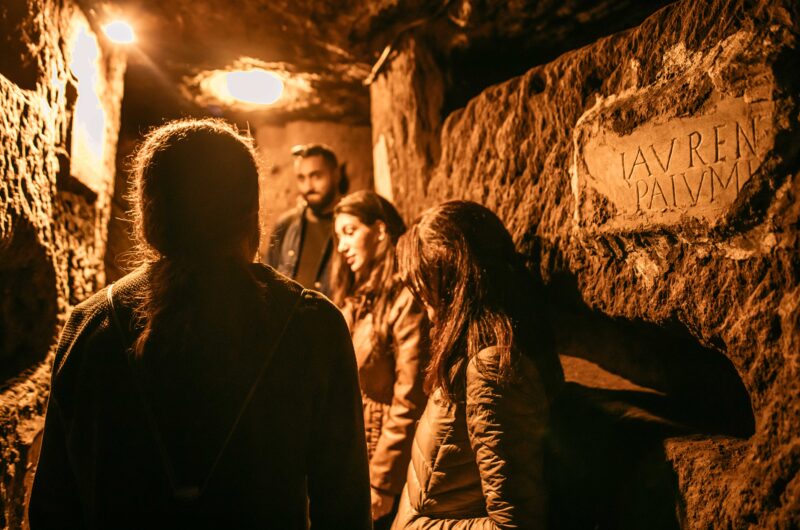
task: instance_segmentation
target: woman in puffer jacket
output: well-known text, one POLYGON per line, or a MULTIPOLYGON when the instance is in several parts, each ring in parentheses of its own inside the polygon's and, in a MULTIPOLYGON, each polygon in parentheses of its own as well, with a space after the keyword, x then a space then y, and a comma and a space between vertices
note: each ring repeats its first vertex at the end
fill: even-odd
POLYGON ((491 211, 473 202, 451 201, 427 211, 398 243, 398 258, 401 277, 426 308, 432 324, 431 362, 427 381, 432 393, 416 431, 407 480, 393 529, 536 529, 545 527, 547 498, 542 476, 543 440, 548 424, 549 405, 563 382, 563 373, 540 309, 541 296, 534 281, 501 221, 491 211))
POLYGON ((423 389, 424 373, 428 359, 428 321, 423 309, 400 281, 396 269, 395 244, 405 230, 405 225, 394 206, 384 198, 371 191, 359 191, 344 197, 334 210, 334 225, 338 251, 333 263, 334 301, 341 307, 350 328, 355 351, 362 397, 369 464, 373 517, 376 530, 388 529, 392 522, 406 477, 415 426, 425 406, 427 397, 423 389))

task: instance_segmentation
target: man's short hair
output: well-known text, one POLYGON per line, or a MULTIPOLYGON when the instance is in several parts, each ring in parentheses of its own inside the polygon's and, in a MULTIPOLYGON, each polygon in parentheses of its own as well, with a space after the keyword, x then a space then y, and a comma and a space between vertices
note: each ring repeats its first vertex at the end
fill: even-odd
POLYGON ((306 158, 314 156, 321 156, 333 171, 339 166, 337 157, 333 151, 329 146, 322 144, 302 144, 292 147, 291 154, 296 157, 302 158, 306 158))

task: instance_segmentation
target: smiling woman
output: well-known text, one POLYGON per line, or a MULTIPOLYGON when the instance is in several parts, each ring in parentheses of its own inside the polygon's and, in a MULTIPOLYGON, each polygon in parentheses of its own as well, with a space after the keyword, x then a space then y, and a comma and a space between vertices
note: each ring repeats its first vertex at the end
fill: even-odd
POLYGON ((350 328, 354 346, 362 395, 369 465, 373 519, 375 530, 387 529, 391 525, 405 481, 415 428, 427 400, 423 387, 425 368, 428 362, 428 322, 422 308, 400 281, 397 272, 394 246, 405 231, 405 224, 394 206, 387 200, 372 191, 362 190, 345 196, 334 210, 338 253, 334 262, 335 289, 332 298, 341 307, 350 328))

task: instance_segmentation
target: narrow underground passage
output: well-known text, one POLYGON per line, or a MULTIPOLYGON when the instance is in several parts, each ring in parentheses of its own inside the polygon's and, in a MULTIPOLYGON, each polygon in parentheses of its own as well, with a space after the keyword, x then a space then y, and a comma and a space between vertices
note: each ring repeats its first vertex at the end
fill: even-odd
POLYGON ((550 515, 552 528, 635 529, 639 528, 678 529, 684 524, 677 477, 664 451, 664 441, 674 438, 745 440, 754 434, 755 422, 750 397, 736 369, 724 353, 700 344, 679 322, 661 325, 610 317, 581 303, 571 280, 562 276, 549 286, 550 314, 556 332, 558 349, 568 382, 560 401, 554 409, 546 464, 553 504, 550 515))
MULTIPOLYGON (((129 159, 145 132, 169 119, 218 117, 251 134, 261 168, 261 239, 257 259, 267 261, 270 237, 283 213, 299 205, 295 147, 321 143, 332 147, 349 178, 350 190, 373 189, 394 200, 408 223, 426 206, 456 197, 473 199, 497 211, 515 232, 541 222, 556 233, 574 218, 569 202, 582 200, 570 186, 570 161, 579 141, 570 130, 590 109, 617 102, 646 124, 709 118, 719 85, 726 94, 746 94, 748 113, 753 95, 780 94, 792 77, 784 72, 772 80, 768 60, 734 47, 755 34, 768 55, 791 56, 797 51, 780 39, 782 24, 795 13, 773 0, 757 15, 735 2, 713 2, 708 14, 687 0, 539 2, 451 1, 346 4, 248 0, 224 10, 206 0, 163 2, 152 0, 13 0, 0 7, 0 40, 9 52, 0 57, 0 122, 27 133, 0 138, 3 199, 15 207, 1 211, 0 249, 1 334, 0 381, 25 383, 31 368, 42 367, 68 307, 80 303, 105 282, 120 280, 135 264, 128 216, 129 159), (124 45, 106 30, 108 4, 128 14, 138 37, 124 45), (675 116, 669 112, 677 102, 668 85, 647 93, 650 84, 664 80, 685 84, 675 116), (715 62, 709 72, 726 72, 718 79, 691 70, 696 56, 715 62), (763 13, 780 14, 766 39, 763 13), (515 92, 519 77, 533 71, 524 94, 515 92), (36 196, 36 213, 24 208, 36 196), (643 98, 624 99, 641 88, 643 98), (768 78, 779 87, 757 84, 768 78)), ((553 528, 615 529, 709 527, 760 517, 735 506, 712 522, 687 520, 676 474, 663 448, 671 439, 724 440, 753 444, 755 419, 750 397, 730 359, 742 353, 702 344, 678 321, 660 324, 611 318, 584 305, 571 281, 550 285, 551 315, 568 384, 553 406, 544 462, 550 498, 549 525, 553 528)), ((722 238, 758 222, 780 183, 775 175, 759 175, 743 190, 720 182, 729 195, 710 198, 722 211, 736 188, 735 202, 717 225, 685 213, 676 226, 658 225, 655 230, 675 231, 691 245, 697 238, 722 238)), ((0 526, 25 526, 23 484, 29 484, 35 468, 27 438, 8 436, 0 482, 16 486, 0 490, 0 526)), ((619 212, 600 192, 582 206, 601 208, 590 223, 611 221, 619 212)), ((767 138, 757 137, 753 121, 751 153, 772 170, 767 138)), ((15 404, 3 396, 1 433, 14 428, 15 404)), ((724 484, 707 484, 691 502, 711 505, 724 484)), ((713 160, 708 134, 704 144, 689 147, 699 160, 713 160)), ((738 148, 739 137, 719 137, 716 147, 738 148)), ((756 461, 754 475, 772 476, 776 470, 756 461)), ((738 131, 728 115, 713 130, 738 131)), ((643 158, 633 163, 640 172, 655 170, 643 158)), ((35 399, 44 404, 48 389, 35 388, 35 399)), ((294 379, 286 378, 275 386, 287 391, 294 379)), ((760 506, 745 491, 741 503, 760 506)), ((745 251, 760 259, 757 244, 745 251)), ((692 193, 699 198, 703 179, 692 193)))

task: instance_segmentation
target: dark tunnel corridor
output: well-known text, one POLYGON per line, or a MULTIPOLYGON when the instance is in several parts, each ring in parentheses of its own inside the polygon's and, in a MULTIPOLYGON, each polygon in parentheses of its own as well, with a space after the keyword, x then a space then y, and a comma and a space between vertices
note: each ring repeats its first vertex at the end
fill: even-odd
POLYGON ((80 499, 74 513, 102 528, 139 524, 136 502, 175 527, 212 527, 221 512, 267 520, 281 528, 319 526, 390 529, 502 527, 603 530, 787 529, 800 527, 800 68, 800 6, 793 0, 518 0, 346 0, 170 0, 6 0, 0 3, 0 529, 41 529, 47 510, 80 499), (354 369, 340 366, 335 352, 355 353, 354 369), (564 384, 549 364, 535 355, 560 360, 564 384), (313 481, 325 463, 329 484, 326 490, 313 481), (137 494, 113 494, 137 484, 137 494))
POLYGON ((550 517, 551 528, 635 529, 640 528, 676 529, 685 527, 685 515, 680 496, 678 479, 664 451, 664 441, 671 438, 745 440, 755 433, 755 422, 749 395, 731 362, 722 352, 701 345, 680 324, 662 325, 611 318, 576 302, 574 282, 563 280, 551 283, 547 299, 555 302, 549 312, 557 334, 557 342, 568 381, 561 397, 554 407, 546 464, 553 506, 550 517))

